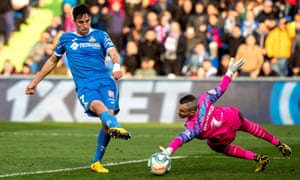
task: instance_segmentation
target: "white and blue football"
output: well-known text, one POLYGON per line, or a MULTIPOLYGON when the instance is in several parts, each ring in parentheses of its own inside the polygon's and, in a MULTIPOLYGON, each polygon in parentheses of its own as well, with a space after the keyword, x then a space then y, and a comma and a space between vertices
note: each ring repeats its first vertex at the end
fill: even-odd
POLYGON ((164 175, 170 171, 171 169, 171 158, 168 156, 160 152, 159 152, 152 154, 148 160, 148 167, 150 171, 153 175, 164 175))

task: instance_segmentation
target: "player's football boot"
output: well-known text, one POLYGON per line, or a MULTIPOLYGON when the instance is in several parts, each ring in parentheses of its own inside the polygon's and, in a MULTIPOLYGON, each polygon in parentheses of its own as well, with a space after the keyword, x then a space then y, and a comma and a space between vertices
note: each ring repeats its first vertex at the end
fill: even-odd
POLYGON ((268 157, 264 155, 258 155, 255 160, 258 164, 257 165, 257 169, 256 167, 255 172, 260 172, 264 171, 264 170, 266 166, 269 162, 270 161, 268 157))
POLYGON ((277 146, 277 148, 281 151, 282 155, 286 157, 287 156, 291 155, 292 154, 292 150, 291 147, 290 147, 286 144, 283 142, 281 140, 277 146))
POLYGON ((91 164, 91 170, 96 172, 99 173, 109 173, 109 170, 103 167, 101 163, 99 162, 101 161, 97 161, 91 164))
POLYGON ((130 134, 126 129, 122 128, 109 128, 108 132, 111 137, 115 138, 119 138, 127 140, 131 138, 131 135, 130 134))

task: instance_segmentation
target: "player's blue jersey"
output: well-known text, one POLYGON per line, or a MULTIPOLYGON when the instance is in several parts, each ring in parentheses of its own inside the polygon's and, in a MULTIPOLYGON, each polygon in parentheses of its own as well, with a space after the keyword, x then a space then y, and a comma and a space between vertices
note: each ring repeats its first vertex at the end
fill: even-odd
POLYGON ((83 36, 77 34, 76 31, 68 32, 64 33, 60 38, 54 52, 58 56, 62 56, 66 52, 69 67, 73 77, 76 87, 79 88, 80 86, 95 80, 103 78, 110 77, 105 65, 105 58, 109 49, 115 47, 109 36, 106 32, 100 30, 92 29, 87 35, 83 36))

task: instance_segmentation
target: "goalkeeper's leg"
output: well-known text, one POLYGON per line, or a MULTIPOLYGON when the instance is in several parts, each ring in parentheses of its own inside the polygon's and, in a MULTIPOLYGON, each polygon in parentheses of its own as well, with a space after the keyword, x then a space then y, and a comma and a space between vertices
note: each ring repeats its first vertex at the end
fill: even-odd
POLYGON ((243 123, 239 130, 250 133, 251 134, 256 137, 263 139, 277 147, 279 149, 283 156, 288 156, 292 154, 292 150, 288 145, 281 141, 276 137, 270 133, 261 126, 245 118, 244 119, 243 123))
POLYGON ((222 153, 228 156, 244 159, 248 160, 252 160, 257 162, 257 166, 255 170, 255 172, 259 172, 264 171, 264 170, 266 166, 269 162, 269 158, 268 157, 264 155, 260 155, 245 149, 239 146, 233 144, 223 145, 217 145, 214 143, 210 141, 208 141, 208 146, 209 144, 210 148, 217 152, 222 153))

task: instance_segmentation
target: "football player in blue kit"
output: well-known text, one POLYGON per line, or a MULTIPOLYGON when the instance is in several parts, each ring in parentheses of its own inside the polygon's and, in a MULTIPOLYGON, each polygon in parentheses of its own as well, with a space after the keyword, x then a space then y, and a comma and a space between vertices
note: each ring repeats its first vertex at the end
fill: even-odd
POLYGON ((34 94, 37 86, 56 66, 60 59, 65 53, 68 60, 68 64, 74 81, 78 98, 86 113, 90 116, 99 117, 102 123, 102 127, 99 132, 97 142, 96 151, 91 166, 91 170, 100 173, 107 173, 110 171, 102 166, 101 162, 106 148, 111 138, 129 139, 131 135, 126 129, 122 128, 118 121, 114 115, 119 111, 119 102, 117 86, 115 80, 122 78, 122 73, 120 69, 120 56, 112 41, 107 33, 103 31, 91 28, 91 18, 89 10, 86 5, 79 5, 73 9, 73 17, 76 27, 75 31, 67 32, 62 34, 52 56, 47 61, 42 68, 40 72, 38 72, 30 83, 25 89, 25 93, 29 95, 34 94), (112 72, 112 76, 105 67, 105 58, 107 55, 111 58, 114 64, 112 72))

